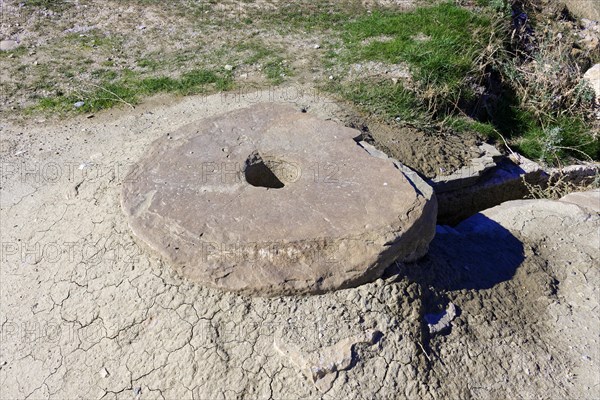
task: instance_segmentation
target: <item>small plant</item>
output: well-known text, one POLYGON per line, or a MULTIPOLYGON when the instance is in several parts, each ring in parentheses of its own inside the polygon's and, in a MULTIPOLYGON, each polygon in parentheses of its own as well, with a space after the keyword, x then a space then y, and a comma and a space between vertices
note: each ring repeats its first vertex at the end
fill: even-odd
POLYGON ((549 177, 547 182, 540 184, 531 184, 522 176, 523 183, 528 192, 527 198, 534 199, 551 199, 556 200, 561 198, 570 193, 577 192, 582 192, 600 188, 600 174, 598 174, 592 179, 577 183, 570 182, 568 176, 561 170, 560 170, 549 177))

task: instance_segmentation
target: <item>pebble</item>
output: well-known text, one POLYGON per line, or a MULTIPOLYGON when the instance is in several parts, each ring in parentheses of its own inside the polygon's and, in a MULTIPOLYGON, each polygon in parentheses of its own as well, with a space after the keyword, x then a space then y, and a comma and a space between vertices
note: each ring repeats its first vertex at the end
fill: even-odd
POLYGON ((319 49, 320 47, 320 45, 319 44, 315 44, 314 47, 314 49, 319 49))
POLYGON ((82 101, 77 101, 79 102, 74 103, 74 107, 77 108, 83 107, 82 106, 86 103, 82 101))
POLYGON ((233 66, 228 64, 224 66, 225 70, 230 71, 234 70, 233 69, 233 66))
POLYGON ((100 372, 101 376, 104 378, 108 377, 109 375, 109 373, 107 369, 106 368, 102 368, 100 372))

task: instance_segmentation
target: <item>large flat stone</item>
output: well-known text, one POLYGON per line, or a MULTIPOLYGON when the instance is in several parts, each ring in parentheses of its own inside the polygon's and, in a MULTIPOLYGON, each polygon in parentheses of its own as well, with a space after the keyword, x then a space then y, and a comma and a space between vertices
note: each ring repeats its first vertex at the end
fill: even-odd
POLYGON ((324 121, 290 107, 276 104, 258 104, 253 106, 186 126, 157 140, 124 183, 122 205, 134 234, 190 280, 211 286, 250 294, 267 295, 322 292, 355 285, 376 279, 394 260, 409 261, 424 256, 435 231, 436 202, 432 190, 421 190, 395 165, 394 160, 373 156, 354 141, 361 133, 329 121, 324 121))

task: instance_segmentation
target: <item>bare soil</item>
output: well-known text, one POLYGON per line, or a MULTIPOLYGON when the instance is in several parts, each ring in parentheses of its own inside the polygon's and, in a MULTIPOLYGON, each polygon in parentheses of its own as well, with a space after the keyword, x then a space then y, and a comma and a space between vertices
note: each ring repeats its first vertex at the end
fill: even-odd
POLYGON ((0 297, 2 335, 0 363, 1 398, 245 398, 284 399, 395 398, 422 399, 451 398, 566 399, 599 397, 598 346, 600 324, 598 318, 597 217, 559 221, 550 216, 541 230, 531 217, 516 217, 512 234, 499 227, 480 234, 450 231, 436 236, 428 256, 418 263, 393 267, 384 279, 355 288, 314 296, 271 299, 250 298, 194 285, 136 245, 120 207, 121 186, 130 169, 155 139, 189 122, 264 100, 289 103, 320 116, 342 122, 346 115, 341 107, 323 97, 306 95, 287 100, 289 93, 284 89, 237 96, 187 97, 174 103, 172 98, 154 98, 132 111, 128 109, 105 111, 88 120, 84 115, 61 123, 38 119, 21 126, 2 122, 3 151, 0 208, 2 254, 0 297), (378 331, 375 342, 354 345, 350 368, 335 373, 331 388, 322 393, 301 373, 295 363, 275 350, 274 341, 294 344, 307 354, 371 330, 378 331), (450 300, 460 309, 450 331, 432 337, 425 326, 424 314, 440 312, 450 300))

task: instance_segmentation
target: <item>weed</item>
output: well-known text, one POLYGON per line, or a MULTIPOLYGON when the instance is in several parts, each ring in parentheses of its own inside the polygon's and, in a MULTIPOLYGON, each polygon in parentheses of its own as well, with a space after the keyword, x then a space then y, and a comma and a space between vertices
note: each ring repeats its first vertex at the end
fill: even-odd
POLYGON ((550 199, 557 200, 565 196, 570 193, 577 192, 583 192, 599 188, 600 186, 600 174, 598 174, 592 179, 587 179, 578 183, 572 183, 562 169, 560 169, 550 176, 547 182, 540 184, 531 184, 522 176, 523 183, 528 192, 527 198, 536 199, 550 199))

